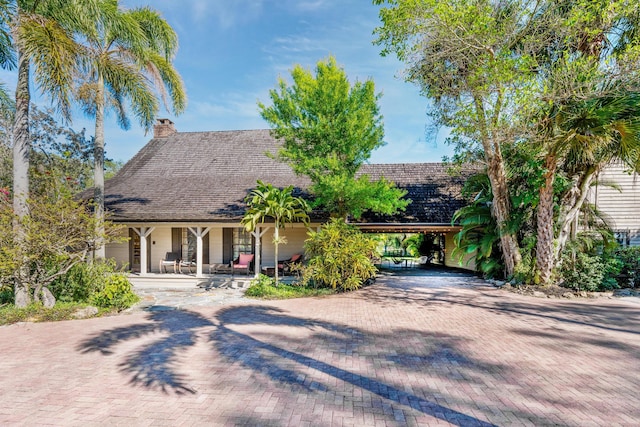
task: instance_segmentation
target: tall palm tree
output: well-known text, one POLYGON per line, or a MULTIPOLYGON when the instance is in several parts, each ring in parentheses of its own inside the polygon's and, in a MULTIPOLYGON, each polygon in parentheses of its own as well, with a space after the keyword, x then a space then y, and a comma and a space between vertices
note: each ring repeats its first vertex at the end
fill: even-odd
POLYGON ((286 223, 301 222, 307 224, 309 220, 308 213, 310 209, 306 201, 303 199, 292 195, 294 186, 289 186, 283 189, 274 188, 272 184, 266 184, 258 179, 257 186, 246 199, 248 208, 241 222, 245 227, 247 231, 254 231, 258 223, 264 223, 266 218, 274 218, 274 236, 275 256, 274 254, 275 268, 274 270, 276 286, 278 282, 278 247, 280 243, 286 243, 279 235, 279 230, 284 227, 286 223))
MULTIPOLYGON (((85 29, 86 47, 80 65, 80 72, 85 81, 79 86, 77 94, 86 112, 95 119, 94 173, 95 177, 94 194, 95 212, 99 223, 103 222, 104 214, 104 115, 107 108, 114 109, 119 125, 127 130, 130 126, 125 105, 128 101, 136 118, 145 130, 150 130, 159 109, 158 97, 162 99, 167 107, 169 97, 174 114, 182 113, 186 105, 186 95, 182 80, 172 64, 178 45, 177 35, 158 12, 147 7, 125 10, 119 8, 118 0, 100 0, 101 13, 92 25, 85 29)), ((104 247, 99 244, 95 256, 104 258, 104 247)))
POLYGON ((16 110, 14 126, 14 209, 19 218, 29 213, 26 204, 29 191, 28 171, 29 163, 29 117, 30 95, 29 79, 32 71, 36 83, 42 91, 50 96, 64 117, 69 118, 73 70, 79 52, 75 37, 80 26, 88 24, 96 12, 96 0, 0 0, 0 65, 4 68, 12 69, 17 63, 18 79, 16 87, 16 110))
POLYGON ((567 242, 571 226, 577 217, 586 200, 588 190, 597 173, 613 160, 621 160, 632 170, 640 170, 640 94, 632 93, 623 93, 616 96, 607 96, 575 101, 556 109, 549 116, 550 132, 552 136, 545 160, 546 171, 544 184, 540 189, 540 199, 537 216, 538 238, 536 249, 536 261, 540 282, 547 285, 550 281, 553 271, 567 242), (554 202, 554 191, 553 186, 558 168, 562 168, 572 181, 572 187, 562 198, 558 221, 559 233, 555 239, 554 202))
MULTIPOLYGON (((30 144, 29 125, 30 89, 30 78, 32 71, 34 79, 40 90, 50 96, 61 114, 68 119, 70 115, 70 103, 74 69, 79 51, 76 37, 78 28, 88 24, 96 14, 96 0, 0 0, 0 64, 3 68, 12 69, 17 65, 17 80, 15 96, 15 109, 13 133, 13 207, 18 219, 15 223, 16 245, 21 245, 23 236, 21 222, 28 214, 27 200, 29 195, 29 162, 30 144)), ((21 306, 30 303, 29 284, 23 280, 18 280, 15 287, 16 305, 21 306)))

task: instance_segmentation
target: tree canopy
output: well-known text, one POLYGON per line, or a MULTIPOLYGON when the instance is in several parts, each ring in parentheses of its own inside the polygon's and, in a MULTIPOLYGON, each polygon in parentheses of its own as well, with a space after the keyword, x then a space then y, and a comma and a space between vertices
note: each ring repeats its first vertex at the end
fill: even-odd
POLYGON ((369 159, 372 151, 384 145, 384 132, 378 102, 380 95, 376 94, 373 80, 350 83, 344 70, 338 65, 333 57, 317 62, 315 74, 298 65, 290 72, 293 80, 291 86, 283 79, 279 79, 278 88, 270 91, 271 107, 259 102, 261 115, 273 129, 273 135, 283 141, 283 146, 277 153, 277 158, 290 164, 298 175, 307 175, 313 183, 311 190, 315 197, 315 204, 324 208, 334 215, 344 217, 351 215, 358 219, 365 210, 389 215, 405 208, 409 201, 401 199, 406 193, 384 179, 371 183, 367 176, 356 177, 359 167, 369 159))
POLYGON ((485 163, 491 187, 491 212, 496 222, 507 273, 512 277, 522 260, 521 247, 515 232, 509 228, 514 196, 504 153, 507 147, 522 147, 535 155, 531 160, 539 164, 541 179, 532 181, 538 186, 536 257, 542 283, 548 283, 550 268, 560 260, 553 255, 558 220, 554 202, 564 203, 559 212, 574 212, 585 198, 554 196, 554 179, 561 170, 579 188, 578 170, 594 169, 593 161, 574 162, 580 157, 598 152, 601 159, 596 169, 604 166, 609 159, 625 157, 628 165, 633 168, 635 148, 624 152, 623 147, 636 146, 634 132, 635 124, 629 109, 616 115, 601 108, 598 124, 592 113, 597 105, 622 105, 619 101, 635 99, 639 91, 640 63, 639 27, 640 7, 637 3, 620 0, 582 0, 569 2, 562 0, 483 0, 472 2, 457 0, 374 0, 374 4, 385 5, 380 12, 382 26, 376 30, 383 55, 394 53, 407 64, 406 79, 417 84, 432 104, 435 123, 453 128, 451 138, 462 158, 475 158, 485 163))
MULTIPOLYGON (((182 79, 171 63, 179 45, 176 33, 158 12, 147 7, 124 10, 120 8, 118 0, 99 0, 100 12, 92 25, 83 29, 84 43, 78 69, 80 83, 76 93, 87 114, 95 118, 94 173, 94 199, 97 219, 104 218, 104 126, 105 112, 110 109, 116 112, 119 125, 126 130, 130 125, 125 104, 129 104, 136 118, 146 130, 150 129, 159 109, 158 97, 162 99, 167 109, 170 98, 174 113, 180 114, 186 106, 186 95, 182 79)), ((96 250, 99 257, 104 258, 104 247, 100 245, 96 250)))

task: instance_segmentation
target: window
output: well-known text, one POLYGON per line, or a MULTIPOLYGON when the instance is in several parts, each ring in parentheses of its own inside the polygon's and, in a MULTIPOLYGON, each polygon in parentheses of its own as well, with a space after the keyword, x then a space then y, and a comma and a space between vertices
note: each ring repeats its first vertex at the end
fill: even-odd
POLYGON ((614 235, 618 243, 622 246, 627 247, 625 246, 630 246, 630 230, 614 230, 614 235))
MULTIPOLYGON (((197 251, 197 237, 187 228, 172 228, 172 252, 179 253, 182 260, 192 260, 197 251)), ((209 233, 203 237, 203 263, 205 264, 209 263, 209 233)))
POLYGON ((233 259, 238 258, 239 254, 249 254, 253 252, 252 235, 243 228, 233 228, 233 259))

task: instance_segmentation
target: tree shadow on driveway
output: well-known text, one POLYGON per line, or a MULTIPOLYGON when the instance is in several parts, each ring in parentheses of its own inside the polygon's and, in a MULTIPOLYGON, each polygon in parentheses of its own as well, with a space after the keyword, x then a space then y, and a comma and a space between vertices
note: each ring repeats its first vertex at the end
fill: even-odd
MULTIPOLYGON (((391 335, 372 336, 354 328, 330 322, 295 317, 278 308, 258 305, 229 306, 217 311, 211 319, 195 312, 180 310, 152 312, 148 316, 149 322, 105 331, 83 341, 77 349, 83 353, 98 352, 107 355, 114 354, 116 346, 125 341, 148 338, 140 348, 124 356, 120 365, 121 372, 131 376, 130 384, 180 394, 191 394, 197 391, 189 384, 191 379, 179 374, 179 356, 201 337, 207 337, 212 347, 211 363, 239 366, 255 373, 255 380, 266 379, 259 387, 282 391, 285 384, 294 397, 298 393, 312 394, 330 405, 335 402, 326 396, 338 395, 340 390, 361 390, 377 396, 383 401, 383 414, 392 420, 403 421, 406 413, 416 415, 415 411, 460 426, 490 426, 494 424, 446 406, 430 396, 436 390, 408 389, 391 383, 382 373, 350 369, 334 361, 344 357, 352 357, 377 369, 390 366, 407 371, 419 370, 427 364, 438 369, 438 364, 462 366, 467 370, 486 369, 461 353, 450 337, 418 336, 413 340, 426 340, 430 342, 424 353, 396 351, 403 348, 400 341, 392 348, 376 348, 376 339, 392 343, 397 339, 391 335), (346 386, 336 386, 336 380, 346 386)), ((376 410, 365 406, 364 410, 376 410)))

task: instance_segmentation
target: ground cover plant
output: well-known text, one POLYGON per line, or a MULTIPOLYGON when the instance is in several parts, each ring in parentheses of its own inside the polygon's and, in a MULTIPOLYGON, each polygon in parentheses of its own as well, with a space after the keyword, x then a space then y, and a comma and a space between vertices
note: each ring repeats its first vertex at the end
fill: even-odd
POLYGON ((299 283, 282 283, 280 282, 276 285, 274 278, 264 275, 260 275, 259 278, 253 280, 245 293, 245 296, 264 299, 285 299, 320 296, 329 295, 336 293, 333 289, 323 288, 319 288, 299 283))

